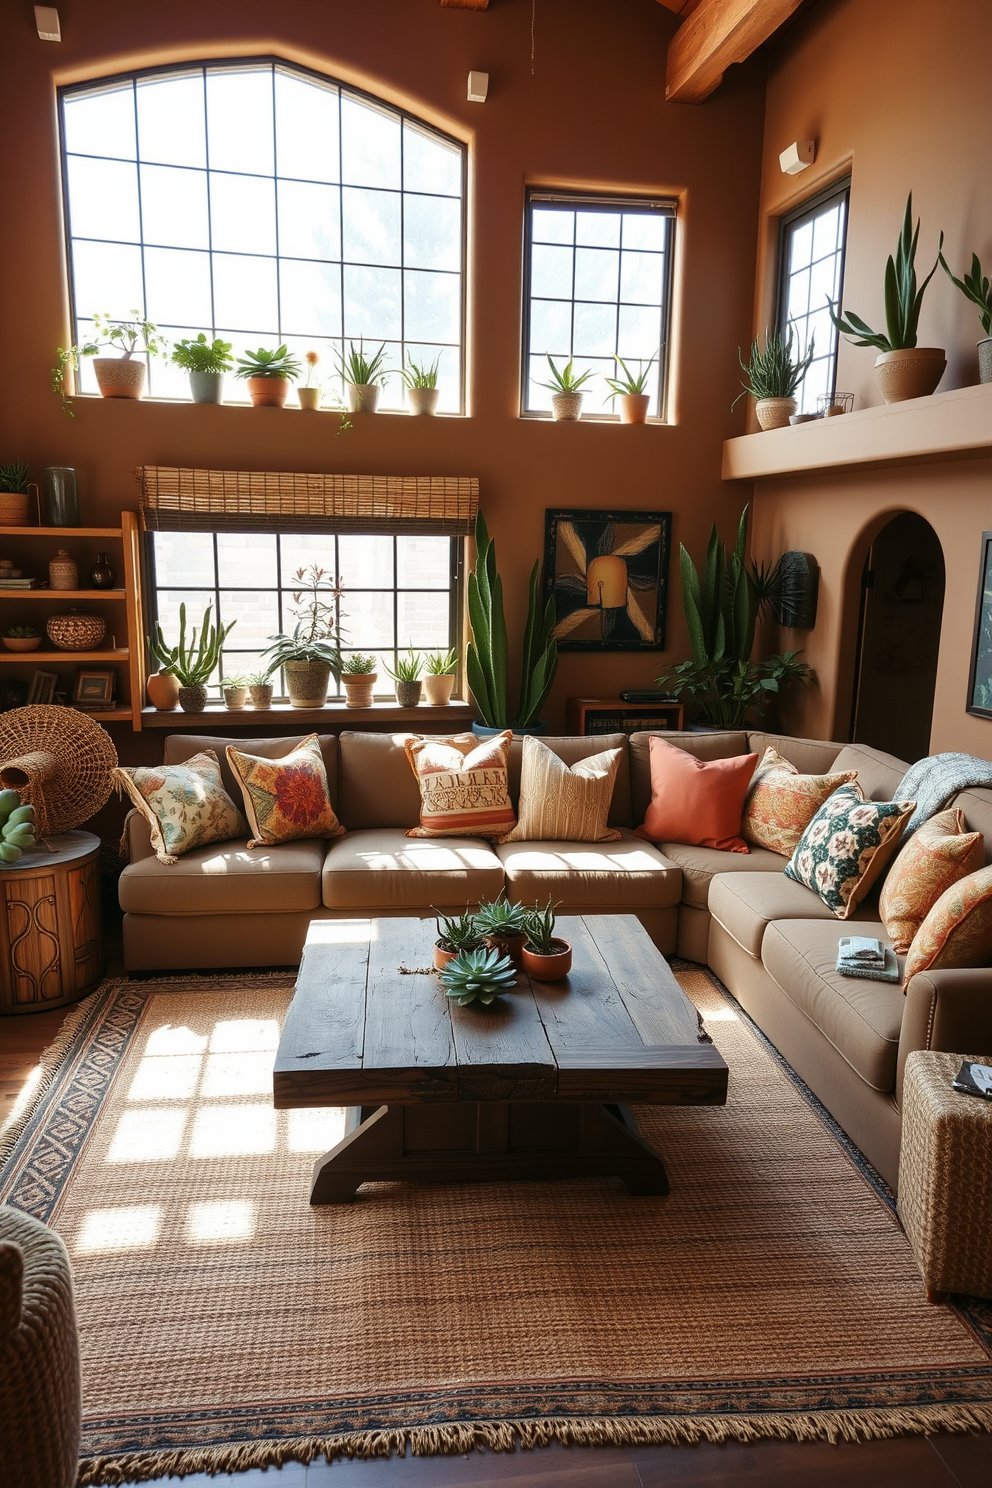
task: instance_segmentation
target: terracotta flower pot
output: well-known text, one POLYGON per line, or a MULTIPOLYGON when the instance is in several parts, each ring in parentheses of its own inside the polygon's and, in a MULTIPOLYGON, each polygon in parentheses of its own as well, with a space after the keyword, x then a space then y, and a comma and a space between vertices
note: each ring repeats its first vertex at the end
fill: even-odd
POLYGON ((159 672, 149 675, 146 681, 146 690, 149 702, 159 711, 171 711, 178 707, 180 687, 178 679, 173 673, 159 672))
POLYGON ((301 410, 318 411, 320 404, 321 390, 317 387, 309 386, 299 386, 296 391, 301 410))
POLYGON ((559 392, 552 394, 551 400, 553 414, 555 421, 578 421, 581 416, 581 412, 583 396, 582 392, 559 392))
POLYGON ((440 390, 436 388, 407 388, 406 393, 407 401, 411 414, 430 416, 435 415, 440 390))
POLYGON ((273 686, 270 682, 262 684, 249 684, 249 692, 253 708, 257 710, 263 710, 271 707, 273 686))
POLYGON ((486 935, 482 937, 482 943, 488 949, 497 949, 501 955, 506 955, 518 969, 522 966, 524 944, 527 936, 523 933, 507 936, 486 935))
POLYGON ((420 679, 412 681, 394 680, 395 695, 399 706, 408 708, 418 706, 421 699, 422 683, 420 679))
POLYGON ((179 704, 183 711, 194 713, 201 713, 206 710, 208 694, 206 684, 179 685, 179 704))
POLYGON ((377 672, 358 674, 342 674, 342 682, 346 695, 346 706, 354 708, 372 707, 374 685, 377 680, 377 672))
POLYGON ((650 394, 624 394, 618 396, 620 422, 626 424, 646 424, 650 402, 650 394))
POLYGON ((113 398, 139 399, 143 393, 145 377, 145 364, 143 360, 118 358, 93 358, 93 365, 96 378, 101 395, 106 398, 113 398))
POLYGON ((423 677, 422 682, 427 704, 431 706, 444 706, 449 703, 455 680, 454 674, 428 674, 423 677))
POLYGON ((764 431, 788 426, 790 417, 796 412, 797 402, 795 398, 766 398, 756 400, 755 409, 760 428, 764 431))
POLYGON ((886 404, 927 396, 934 392, 947 365, 944 349, 918 347, 881 353, 876 359, 875 370, 877 384, 886 404))
POLYGON ((3 645, 10 652, 30 652, 39 648, 42 638, 41 635, 30 637, 3 636, 3 645))
POLYGON ((287 399, 290 385, 288 379, 269 377, 253 377, 246 380, 253 407, 284 407, 287 399))
POLYGON ((283 668, 291 706, 298 708, 321 708, 326 704, 331 670, 327 662, 298 660, 283 662, 283 668))
POLYGON ((522 970, 533 979, 544 982, 557 981, 568 975, 572 961, 572 948, 566 941, 556 939, 554 943, 557 948, 552 954, 540 954, 525 944, 522 953, 522 970))
POLYGON ((458 952, 445 949, 440 940, 434 942, 433 955, 433 964, 435 969, 439 971, 444 969, 444 967, 457 957, 458 952))
POLYGON ((376 384, 361 385, 355 384, 347 384, 346 389, 349 413, 376 413, 380 394, 380 386, 376 384))

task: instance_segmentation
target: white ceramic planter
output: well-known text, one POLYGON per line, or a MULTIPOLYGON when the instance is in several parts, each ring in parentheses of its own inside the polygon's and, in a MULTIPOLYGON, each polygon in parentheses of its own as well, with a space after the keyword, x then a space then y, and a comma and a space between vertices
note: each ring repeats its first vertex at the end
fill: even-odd
POLYGON ((449 703, 455 680, 454 673, 436 674, 426 673, 422 680, 424 692, 427 704, 431 706, 444 706, 449 703))
POLYGON ((348 408, 351 413, 376 413, 380 394, 380 386, 376 384, 362 385, 346 384, 348 408))
POLYGON ((299 386, 297 390, 298 401, 301 409, 307 411, 318 411, 320 404, 321 391, 319 387, 310 386, 299 386))
POLYGON ((439 396, 439 388, 407 388, 406 393, 407 401, 411 414, 418 415, 432 416, 436 413, 436 409, 439 396))

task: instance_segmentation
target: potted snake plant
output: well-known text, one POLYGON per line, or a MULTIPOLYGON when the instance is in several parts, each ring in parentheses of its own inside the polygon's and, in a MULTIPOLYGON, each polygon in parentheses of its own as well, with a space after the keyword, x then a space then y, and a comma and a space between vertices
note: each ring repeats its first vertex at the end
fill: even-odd
POLYGON ((973 253, 970 271, 958 280, 949 267, 941 250, 938 254, 939 261, 952 282, 967 299, 977 306, 985 338, 977 343, 980 383, 985 384, 992 383, 992 285, 988 276, 984 275, 981 262, 977 254, 973 253))
POLYGON ((477 515, 475 532, 476 552, 475 571, 469 575, 468 604, 472 638, 466 650, 466 677, 480 715, 472 730, 480 736, 494 735, 511 726, 517 732, 539 733, 545 727, 538 714, 552 687, 557 667, 557 643, 554 637, 555 613, 553 597, 541 598, 539 563, 535 563, 530 575, 528 610, 524 633, 519 700, 512 724, 507 692, 507 637, 501 581, 496 564, 495 548, 481 511, 477 515))

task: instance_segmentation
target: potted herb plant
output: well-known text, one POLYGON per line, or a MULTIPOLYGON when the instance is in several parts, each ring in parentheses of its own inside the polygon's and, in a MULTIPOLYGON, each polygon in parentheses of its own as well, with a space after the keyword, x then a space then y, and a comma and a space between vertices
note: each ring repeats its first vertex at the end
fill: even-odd
POLYGON ((374 685, 377 680, 375 655, 355 652, 345 657, 342 663, 341 679, 346 695, 346 706, 353 708, 363 708, 372 706, 374 685))
POLYGON ((197 638, 197 627, 193 628, 187 645, 186 632, 187 624, 185 603, 181 603, 179 611, 180 628, 178 646, 170 647, 165 640, 160 624, 156 622, 154 637, 148 637, 149 649, 158 662, 179 680, 179 704, 184 711, 203 712, 207 702, 207 684, 218 664, 224 640, 236 624, 234 620, 219 628, 213 625, 211 618, 212 605, 207 605, 197 638))
POLYGON ((241 711, 245 706, 248 694, 248 685, 245 677, 238 675, 224 678, 222 685, 222 691, 226 708, 232 711, 241 711))
POLYGON ((475 926, 483 945, 509 957, 514 966, 521 967, 523 948, 528 933, 527 911, 521 903, 508 901, 504 892, 496 900, 482 902, 474 918, 475 926))
POLYGON ((889 404, 934 393, 946 366, 945 351, 940 348, 922 348, 917 345, 918 324, 924 293, 937 268, 943 241, 941 232, 935 264, 918 288, 915 263, 920 226, 919 219, 914 232, 912 220, 912 196, 911 192, 907 199, 903 223, 895 255, 887 259, 884 280, 885 333, 875 332, 857 315, 849 309, 843 316, 832 303, 829 312, 834 326, 857 346, 874 347, 880 351, 875 363, 876 380, 884 401, 889 404))
POLYGON ((939 261, 952 282, 979 310, 981 324, 986 338, 977 343, 980 383, 985 384, 992 383, 992 286, 988 277, 983 274, 982 266, 977 254, 973 253, 970 273, 966 273, 962 280, 955 277, 940 250, 938 254, 939 261))
POLYGON ((436 907, 438 938, 434 944, 433 963, 436 970, 441 970, 463 951, 478 949, 482 944, 474 916, 467 911, 459 916, 445 916, 436 907))
POLYGON ((317 411, 320 405, 321 389, 319 385, 312 384, 311 380, 315 368, 319 362, 319 356, 316 351, 308 350, 305 354, 305 361, 307 365, 306 381, 297 387, 297 395, 301 410, 309 411, 317 411))
POLYGON ((814 357, 814 337, 810 341, 806 355, 798 359, 793 357, 794 335, 791 326, 787 337, 765 328, 765 350, 760 350, 758 339, 754 338, 747 365, 738 347, 739 363, 747 378, 732 407, 745 395, 754 396, 756 416, 762 431, 787 426, 797 407, 795 393, 808 371, 814 357))
MULTIPOLYGON (((501 580, 496 563, 495 548, 480 510, 477 516, 475 532, 476 562, 468 583, 468 606, 472 637, 466 652, 467 679, 481 718, 472 728, 478 735, 493 734, 511 726, 507 684, 507 638, 501 580)), ((553 598, 541 599, 539 563, 535 563, 530 575, 528 609, 524 633, 519 701, 512 725, 515 731, 539 732, 544 728, 538 716, 551 688, 557 668, 557 644, 553 635, 555 612, 553 598)))
POLYGON ((232 345, 219 338, 209 341, 202 331, 195 339, 185 339, 178 342, 172 347, 171 362, 188 373, 192 398, 195 403, 218 404, 222 402, 223 375, 233 367, 232 345))
POLYGON ((11 652, 30 652, 39 648, 42 639, 41 634, 35 627, 29 625, 11 626, 4 630, 2 637, 4 647, 11 652))
POLYGON ((132 310, 132 320, 118 320, 97 312, 93 317, 95 339, 82 345, 58 349, 56 366, 52 370, 53 389, 62 400, 63 410, 74 416, 64 390, 64 376, 67 365, 78 371, 80 355, 93 358, 94 370, 101 395, 106 398, 112 397, 138 399, 143 395, 145 376, 144 354, 155 355, 166 350, 167 343, 158 333, 156 324, 142 317, 140 310, 132 310), (120 356, 99 357, 101 347, 118 349, 120 356))
POLYGON ((235 372, 235 378, 246 381, 252 405, 256 407, 284 407, 288 394, 289 384, 300 375, 300 364, 284 344, 273 350, 260 348, 253 352, 248 350, 238 361, 235 372))
POLYGON ((333 639, 336 606, 341 594, 340 586, 319 566, 297 569, 295 577, 302 585, 293 595, 296 623, 292 634, 281 633, 270 638, 271 644, 262 654, 272 657, 269 668, 270 675, 282 666, 291 705, 298 708, 321 708, 326 704, 330 675, 339 681, 342 669, 342 659, 339 647, 333 639))
POLYGON ((449 703, 454 684, 458 657, 457 650, 453 648, 445 652, 437 651, 427 654, 424 659, 424 674, 422 679, 427 703, 432 706, 444 706, 449 703))
POLYGON ((374 413, 377 409, 381 388, 389 371, 385 364, 386 346, 382 342, 377 351, 370 356, 364 353, 364 345, 361 340, 358 348, 350 341, 347 355, 338 354, 340 374, 345 382, 349 412, 374 413))
POLYGON ((421 675, 423 667, 423 659, 420 653, 415 653, 410 647, 406 657, 398 657, 395 668, 386 666, 387 673, 393 678, 397 703, 402 707, 415 707, 420 703, 422 686, 421 675))
POLYGON ((536 904, 526 915, 526 938, 522 952, 522 968, 532 979, 540 981, 556 981, 568 975, 572 961, 572 949, 568 942, 555 935, 556 917, 554 912, 557 907, 550 898, 543 909, 536 904))
POLYGON ((560 371, 549 353, 547 359, 551 372, 551 380, 538 384, 552 391, 551 403, 555 421, 576 421, 580 420, 583 394, 581 390, 586 382, 593 377, 592 371, 576 372, 572 358, 560 371))
POLYGON ((613 358, 618 365, 619 372, 616 378, 606 378, 607 385, 611 388, 611 401, 619 399, 620 423, 646 423, 651 397, 646 391, 651 367, 658 358, 653 357, 645 364, 638 360, 638 372, 633 374, 622 358, 617 355, 613 358))
POLYGON ((405 384, 407 401, 412 414, 434 416, 439 396, 438 382, 440 354, 431 365, 418 364, 411 355, 406 366, 398 373, 405 384))
POLYGON ((21 462, 2 462, 0 466, 0 525, 9 526, 22 526, 27 524, 30 510, 30 487, 28 481, 29 465, 21 462))
POLYGON ((258 710, 266 710, 271 707, 273 692, 273 685, 268 671, 258 671, 248 676, 248 689, 253 709, 258 710))

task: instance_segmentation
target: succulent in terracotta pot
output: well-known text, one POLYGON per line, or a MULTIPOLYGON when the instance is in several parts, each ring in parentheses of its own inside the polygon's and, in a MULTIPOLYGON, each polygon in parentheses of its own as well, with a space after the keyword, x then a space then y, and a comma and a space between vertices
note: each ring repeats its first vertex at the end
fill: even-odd
POLYGON ((238 360, 235 370, 235 377, 246 382, 253 407, 284 407, 287 398, 290 383, 297 379, 301 371, 299 360, 289 352, 284 343, 271 351, 261 347, 254 352, 248 351, 238 360))
POLYGON ((508 900, 504 892, 496 900, 482 902, 474 918, 477 930, 485 946, 497 949, 508 956, 516 967, 521 965, 524 942, 527 937, 527 911, 522 904, 508 900))
POLYGON ((341 680, 346 696, 346 706, 354 708, 372 706, 374 685, 377 680, 375 655, 356 652, 345 657, 342 663, 341 680))
POLYGON ((29 652, 39 648, 42 638, 40 632, 32 625, 8 627, 3 633, 2 639, 6 649, 15 652, 29 652))
POLYGON ((570 943, 555 935, 556 920, 555 911, 557 907, 549 897, 546 905, 542 908, 536 904, 526 915, 526 938, 522 953, 522 968, 534 980, 545 981, 556 981, 567 975, 571 968, 572 952, 570 943))
POLYGON ((458 916, 446 916, 435 908, 438 936, 434 948, 434 968, 440 970, 463 951, 477 949, 483 944, 476 922, 475 916, 468 911, 458 916))

